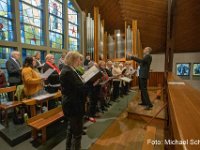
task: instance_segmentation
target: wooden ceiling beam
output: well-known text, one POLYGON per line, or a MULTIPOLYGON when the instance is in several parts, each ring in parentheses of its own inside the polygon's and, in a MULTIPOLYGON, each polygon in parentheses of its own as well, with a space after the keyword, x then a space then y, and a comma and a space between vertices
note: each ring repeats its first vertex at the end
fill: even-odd
POLYGON ((121 7, 128 6, 139 9, 144 10, 149 12, 151 11, 160 12, 167 11, 167 9, 166 5, 160 4, 162 5, 156 4, 158 3, 148 4, 144 4, 144 1, 140 1, 139 3, 135 3, 134 1, 128 2, 130 1, 126 1, 126 3, 122 3, 119 5, 123 6, 121 7))
POLYGON ((165 17, 162 19, 167 19, 165 18, 167 15, 166 11, 157 11, 157 12, 152 10, 150 11, 144 10, 144 7, 142 11, 142 9, 134 8, 129 5, 130 6, 124 6, 121 11, 124 12, 122 11, 126 12, 130 12, 130 14, 135 13, 133 12, 140 14, 140 16, 143 15, 149 15, 153 16, 162 17, 160 18, 165 17))

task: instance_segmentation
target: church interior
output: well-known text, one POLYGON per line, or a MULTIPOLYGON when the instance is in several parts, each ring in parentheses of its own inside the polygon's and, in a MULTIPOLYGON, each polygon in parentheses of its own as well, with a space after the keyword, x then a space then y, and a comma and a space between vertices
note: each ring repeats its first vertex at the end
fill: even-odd
POLYGON ((181 150, 198 150, 200 146, 200 42, 200 0, 194 0, 0 0, 0 150, 7 150, 54 150, 67 149, 68 131, 72 132, 72 141, 69 149, 74 150, 181 150), (72 126, 73 116, 67 116, 68 112, 65 107, 67 101, 73 93, 77 101, 69 103, 70 111, 74 114, 83 110, 81 117, 74 117, 82 120, 81 135, 76 138, 76 123, 72 126), (77 92, 79 88, 75 88, 77 80, 83 81, 77 86, 84 87, 85 97, 80 103, 83 108, 79 108, 78 100, 82 95, 83 90, 77 92), (67 69, 71 70, 76 79, 64 84, 67 69), (79 56, 80 62, 76 63, 77 67, 68 67, 75 59, 70 54, 79 56), (36 96, 34 90, 46 92, 36 96), (29 68, 32 72, 30 77, 27 72, 29 68), (51 77, 56 74, 57 78, 51 77), (150 60, 146 61, 147 56, 150 60))

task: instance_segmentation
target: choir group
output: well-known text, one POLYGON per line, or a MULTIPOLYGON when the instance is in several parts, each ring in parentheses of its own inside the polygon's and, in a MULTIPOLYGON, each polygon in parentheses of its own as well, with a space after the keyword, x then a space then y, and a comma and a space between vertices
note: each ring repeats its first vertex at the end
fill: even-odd
MULTIPOLYGON (((8 75, 8 82, 6 82, 6 78, 4 72, 0 71, 0 87, 13 86, 20 87, 20 99, 26 98, 27 99, 42 95, 49 93, 56 93, 59 89, 62 93, 62 103, 65 119, 68 125, 67 130, 67 141, 66 145, 68 148, 73 146, 76 147, 80 147, 80 141, 82 133, 83 120, 86 119, 92 122, 96 122, 96 118, 102 113, 106 111, 111 104, 110 101, 116 101, 119 96, 127 95, 129 91, 130 83, 120 79, 123 77, 127 77, 131 79, 135 72, 130 62, 126 62, 124 63, 107 61, 107 62, 101 60, 97 63, 90 59, 90 56, 86 56, 85 60, 80 53, 71 51, 67 53, 63 53, 62 57, 59 59, 58 66, 55 65, 54 55, 48 53, 45 57, 46 61, 43 65, 40 60, 40 53, 37 53, 33 56, 26 57, 22 66, 19 61, 20 57, 20 53, 17 51, 13 51, 10 58, 6 61, 6 67, 8 75), (100 75, 96 78, 85 83, 83 80, 82 75, 94 66, 99 69, 100 75), (46 77, 42 76, 42 74, 50 69, 54 70, 46 77)), ((47 110, 57 107, 58 103, 54 100, 48 101, 48 106, 47 110)), ((10 92, 7 99, 11 101, 13 96, 10 92)))

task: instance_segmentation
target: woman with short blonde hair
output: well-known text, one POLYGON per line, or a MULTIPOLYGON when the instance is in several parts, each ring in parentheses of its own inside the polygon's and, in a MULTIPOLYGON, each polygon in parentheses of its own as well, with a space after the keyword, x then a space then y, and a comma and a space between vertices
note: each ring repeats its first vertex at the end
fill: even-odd
POLYGON ((79 53, 75 51, 70 51, 70 53, 69 51, 65 57, 64 62, 64 63, 69 66, 74 66, 77 61, 77 59, 81 59, 82 57, 83 56, 79 53))
POLYGON ((51 54, 47 54, 45 58, 47 62, 48 61, 50 60, 55 57, 51 54))
POLYGON ((85 95, 84 90, 85 92, 84 85, 84 84, 81 77, 76 70, 76 68, 80 66, 81 62, 82 55, 80 53, 73 51, 69 51, 65 57, 64 62, 65 64, 62 69, 60 76, 61 89, 63 97, 62 98, 62 106, 64 114, 64 116, 67 122, 67 126, 66 145, 66 149, 71 149, 72 146, 74 148, 72 149, 80 150, 81 148, 81 143, 82 131, 83 123, 84 109, 85 95))

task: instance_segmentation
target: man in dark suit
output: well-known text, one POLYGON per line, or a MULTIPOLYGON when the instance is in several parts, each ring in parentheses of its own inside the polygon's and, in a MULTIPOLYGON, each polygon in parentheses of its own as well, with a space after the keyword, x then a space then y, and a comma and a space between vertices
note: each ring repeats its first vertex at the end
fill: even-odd
POLYGON ((21 76, 21 65, 19 61, 20 55, 21 54, 17 51, 13 51, 11 54, 11 56, 6 63, 6 66, 8 74, 8 81, 10 86, 19 85, 22 83, 21 76))
POLYGON ((150 54, 152 50, 150 47, 146 47, 143 51, 143 59, 138 58, 134 56, 129 55, 129 57, 130 59, 135 61, 139 63, 140 64, 139 75, 139 82, 140 86, 139 84, 141 91, 141 97, 142 103, 139 103, 139 105, 143 105, 147 107, 144 109, 148 110, 152 108, 153 106, 149 98, 149 96, 147 90, 147 82, 149 75, 149 71, 152 60, 152 56, 150 54))

